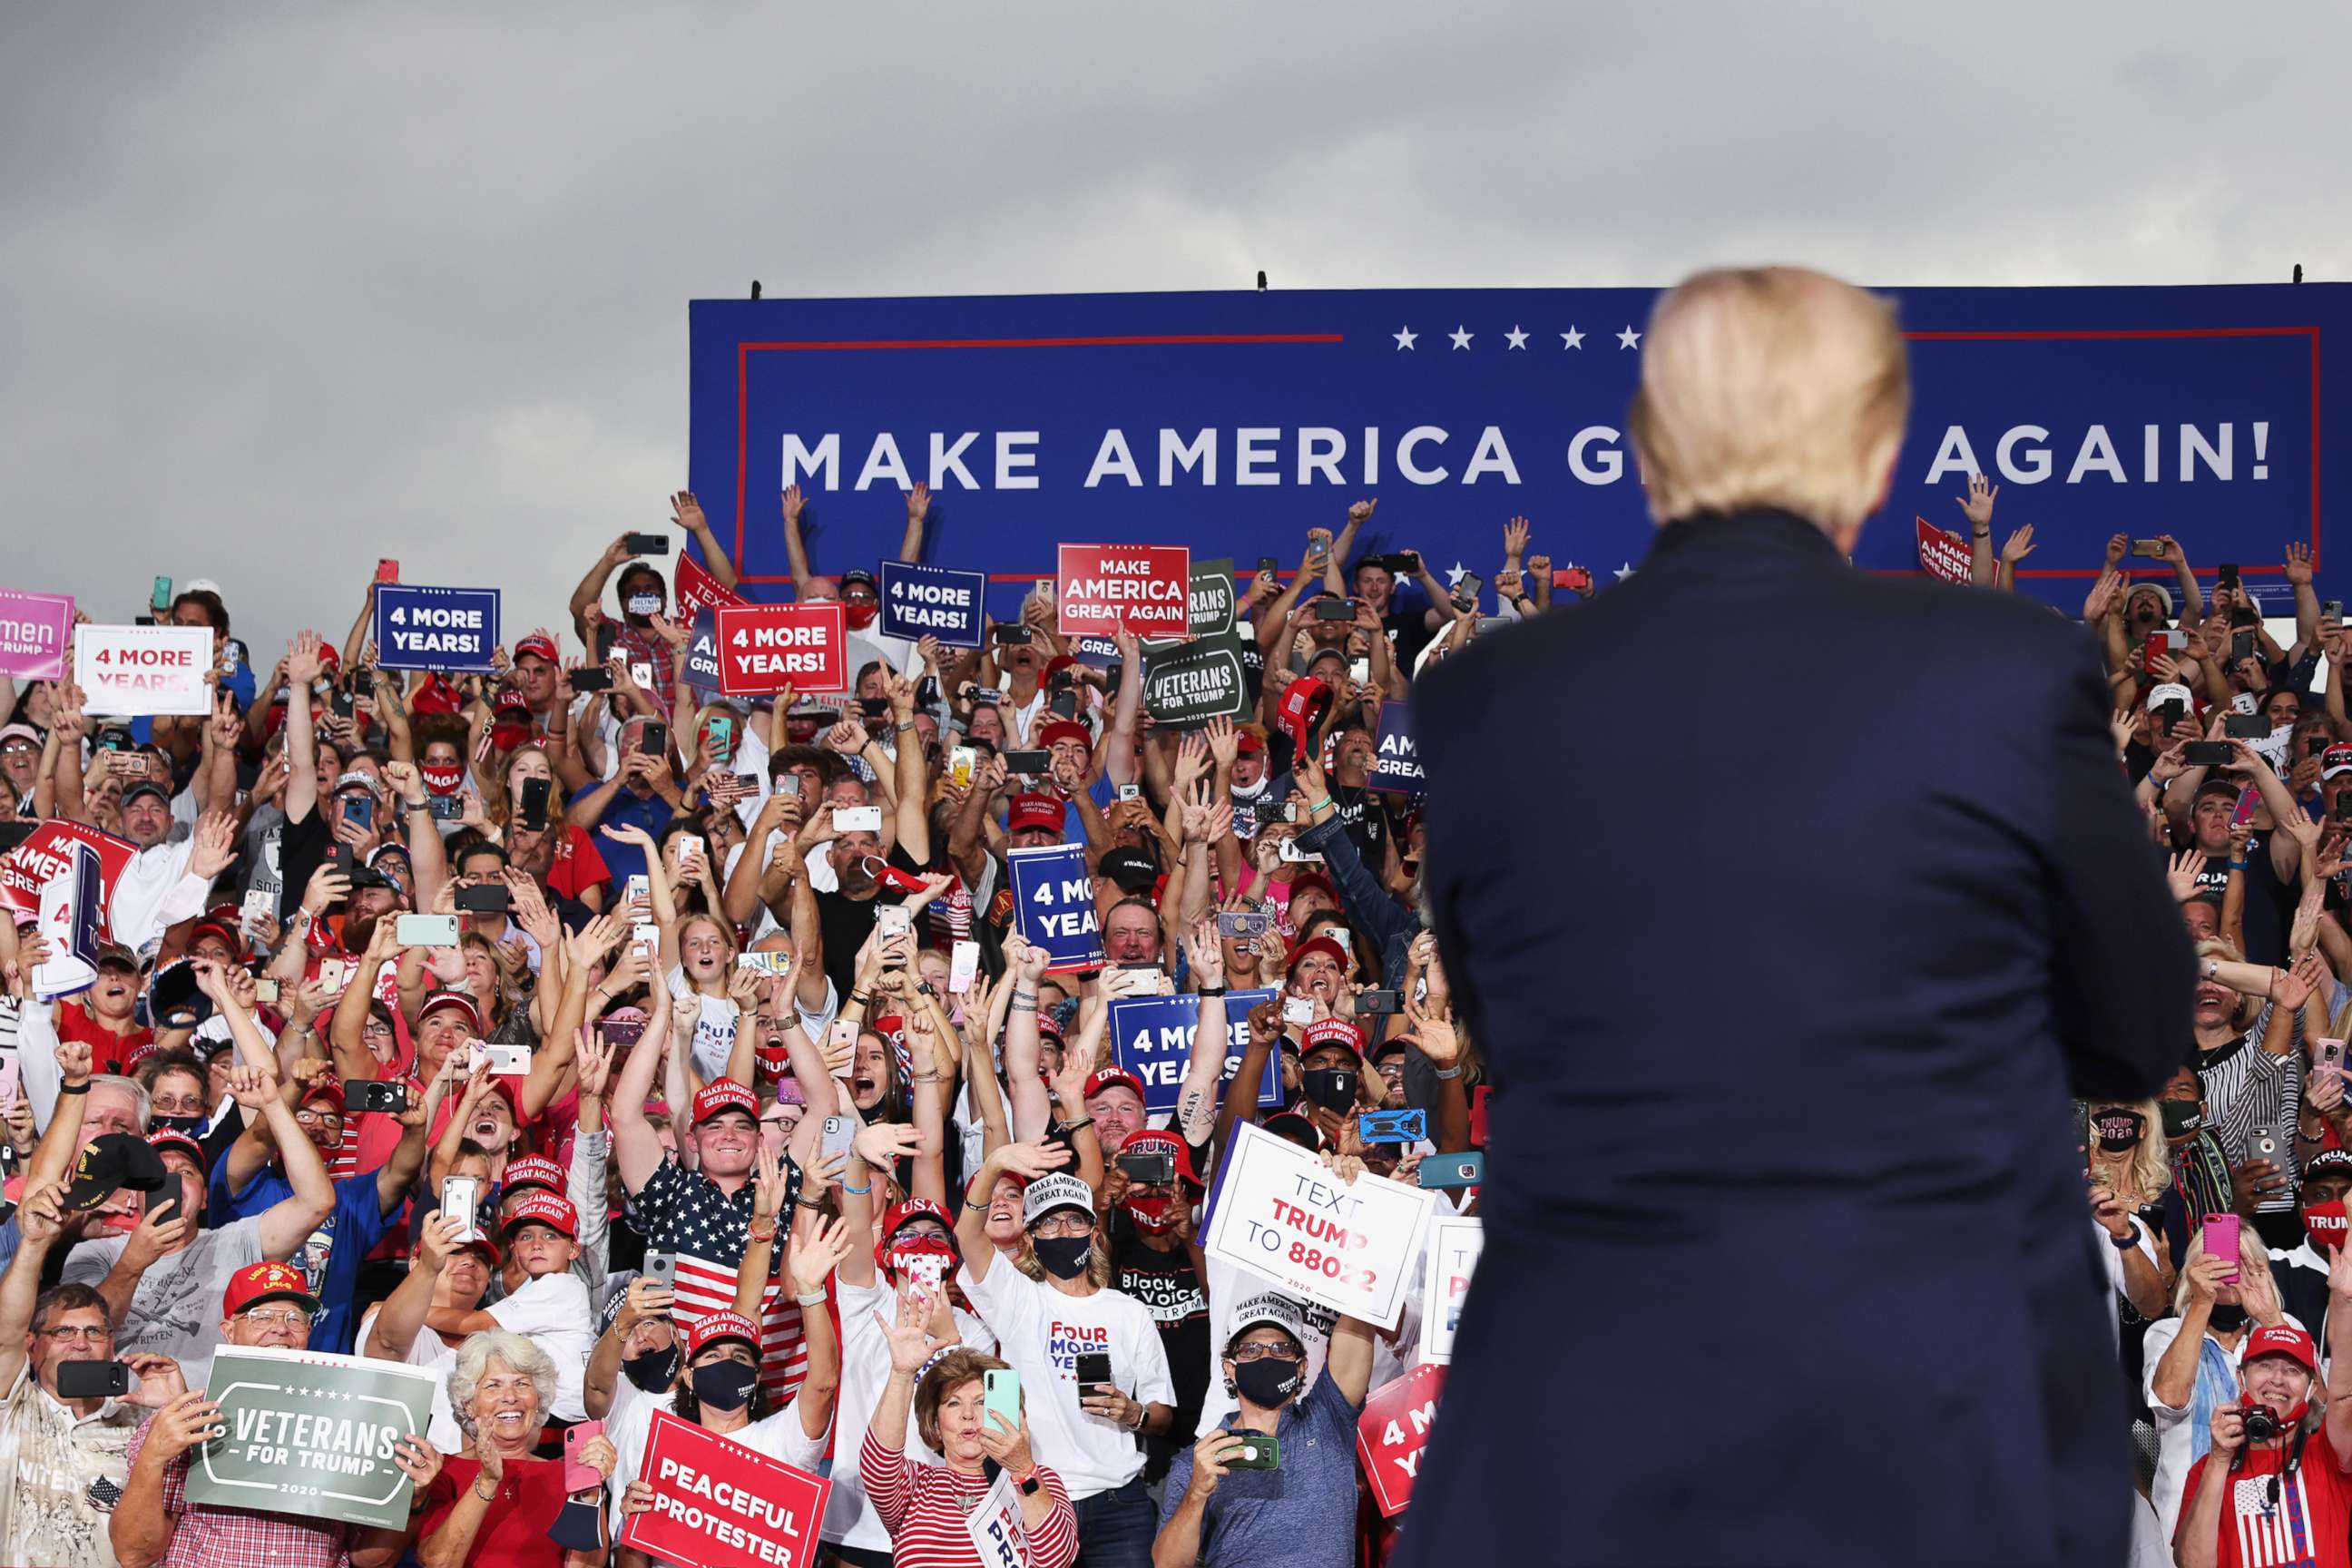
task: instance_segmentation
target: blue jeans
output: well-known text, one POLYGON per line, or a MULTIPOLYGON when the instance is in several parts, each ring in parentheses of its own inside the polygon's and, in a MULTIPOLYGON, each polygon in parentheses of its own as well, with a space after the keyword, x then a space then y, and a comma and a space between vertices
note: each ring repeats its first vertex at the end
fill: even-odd
POLYGON ((1074 1501, 1080 1542, 1076 1568, 1150 1568, 1152 1545, 1158 1521, 1140 1477, 1118 1488, 1074 1501))

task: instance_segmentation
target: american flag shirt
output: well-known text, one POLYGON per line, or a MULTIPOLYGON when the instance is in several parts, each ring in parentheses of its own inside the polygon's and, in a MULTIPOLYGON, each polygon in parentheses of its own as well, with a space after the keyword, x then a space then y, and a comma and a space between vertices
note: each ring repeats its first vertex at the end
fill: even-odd
MULTIPOLYGON (((703 1173, 687 1170, 667 1154, 642 1188, 629 1198, 626 1212, 630 1224, 646 1238, 646 1250, 668 1253, 676 1259, 674 1321, 682 1335, 709 1312, 733 1310, 753 1205, 753 1184, 748 1179, 731 1196, 703 1173)), ((761 1294, 762 1383, 778 1406, 792 1396, 806 1374, 807 1353, 800 1308, 783 1286, 784 1221, 781 1220, 777 1244, 772 1248, 771 1277, 761 1294)), ((787 1159, 786 1215, 799 1194, 800 1173, 787 1159)))
MULTIPOLYGON (((2243 1449, 2242 1467, 2231 1472, 2220 1519, 2215 1558, 2217 1568, 2312 1568, 2345 1563, 2347 1529, 2352 1529, 2352 1479, 2342 1471, 2323 1426, 2310 1434, 2295 1469, 2282 1475, 2284 1447, 2243 1449)), ((2207 1456, 2191 1471, 2184 1495, 2182 1520, 2188 1520, 2206 1466, 2218 1457, 2207 1456)))

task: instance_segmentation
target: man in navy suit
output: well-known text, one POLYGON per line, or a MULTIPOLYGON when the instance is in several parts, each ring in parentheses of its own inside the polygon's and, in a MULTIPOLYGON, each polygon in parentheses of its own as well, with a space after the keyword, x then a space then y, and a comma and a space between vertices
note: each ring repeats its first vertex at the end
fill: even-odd
POLYGON ((2025 599, 1857 572, 1847 560, 1864 521, 1886 500, 1908 400, 1904 343, 1886 304, 1820 274, 1779 269, 1702 274, 1659 302, 1630 426, 1660 534, 1638 574, 1590 604, 1476 642, 1414 687, 1414 731, 1430 781, 1425 879, 1447 976, 1492 1079, 1486 1249, 1403 1539, 1403 1568, 1460 1563, 2121 1563, 2131 1482, 2111 1322, 2067 1097, 2150 1095, 2185 1055, 2194 959, 2116 758, 2097 652, 2083 628, 2025 599))

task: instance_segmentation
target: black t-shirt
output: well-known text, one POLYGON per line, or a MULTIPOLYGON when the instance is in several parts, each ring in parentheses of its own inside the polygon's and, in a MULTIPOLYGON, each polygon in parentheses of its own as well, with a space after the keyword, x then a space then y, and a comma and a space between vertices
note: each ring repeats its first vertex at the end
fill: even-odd
MULTIPOLYGON (((814 894, 823 943, 825 973, 845 1002, 853 987, 858 951, 874 929, 876 908, 883 901, 898 902, 903 896, 885 890, 869 899, 856 900, 838 891, 819 891, 814 894)), ((899 846, 894 845, 886 858, 887 865, 910 874, 921 874, 924 868, 915 863, 899 846)), ((914 928, 919 946, 927 945, 928 922, 917 921, 914 928)))
MULTIPOLYGON (((2246 881, 2242 918, 2245 959, 2250 963, 2281 965, 2286 962, 2286 940, 2291 929, 2294 907, 2300 896, 2299 879, 2282 882, 2272 862, 2267 835, 2257 833, 2249 839, 2244 874, 2246 881)), ((2218 900, 2225 896, 2231 872, 2227 854, 2209 858, 2196 880, 2200 890, 2218 900)))
POLYGON ((326 800, 316 801, 301 822, 287 821, 280 835, 279 859, 281 887, 278 914, 282 923, 299 907, 312 875, 331 856, 332 836, 327 823, 326 800))
POLYGON ((1190 1446, 1204 1403, 1209 1373, 1209 1321, 1206 1294, 1189 1247, 1181 1244, 1164 1253, 1147 1246, 1123 1207, 1110 1210, 1110 1250, 1117 1289, 1142 1303, 1152 1317, 1161 1340, 1175 1394, 1175 1419, 1169 1436, 1147 1438, 1146 1480, 1156 1481, 1164 1474, 1176 1448, 1190 1446))
POLYGON ((1381 620, 1391 643, 1392 658, 1396 665, 1409 674, 1423 651, 1435 635, 1425 624, 1426 607, 1416 599, 1409 605, 1402 602, 1403 596, 1400 595, 1391 601, 1391 609, 1381 620))

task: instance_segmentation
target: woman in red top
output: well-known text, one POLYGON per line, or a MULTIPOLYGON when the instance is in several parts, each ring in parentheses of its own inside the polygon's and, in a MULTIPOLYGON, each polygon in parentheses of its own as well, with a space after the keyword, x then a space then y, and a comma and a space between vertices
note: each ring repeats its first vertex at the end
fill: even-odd
POLYGON ((1015 1430, 984 1409, 984 1373, 1009 1370, 1001 1360, 960 1347, 938 1351, 927 1338, 924 1311, 902 1300, 896 1326, 883 1321, 893 1369, 877 1402, 859 1458, 861 1478, 877 1514, 891 1533, 895 1568, 965 1568, 1013 1560, 1034 1568, 1069 1568, 1078 1550, 1077 1521, 1059 1475, 1034 1461, 1025 1415, 1015 1430), (923 1440, 946 1461, 940 1465, 911 1463, 903 1452, 910 1403, 923 1440))
MULTIPOLYGON (((467 1439, 464 1451, 443 1461, 439 1475, 420 1489, 414 1554, 425 1568, 602 1568, 607 1550, 572 1551, 558 1544, 549 1535, 568 1498, 563 1487, 565 1460, 532 1457, 557 1378, 549 1354, 522 1336, 499 1330, 473 1333, 461 1346, 446 1384, 451 1407, 467 1439)), ((608 1479, 616 1462, 614 1446, 601 1436, 582 1445, 575 1458, 608 1479)), ((601 1484, 576 1495, 592 1509, 601 1502, 601 1484)))
POLYGON ((530 871, 554 897, 579 901, 600 913, 611 899, 611 873, 588 831, 570 824, 563 816, 562 785, 550 782, 553 795, 547 832, 535 834, 520 828, 513 822, 526 783, 531 779, 555 779, 550 752, 541 745, 533 742, 518 747, 506 758, 498 787, 486 793, 483 814, 503 833, 511 862, 530 871), (544 866, 539 859, 543 849, 546 858, 544 866))

